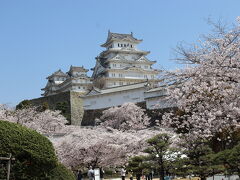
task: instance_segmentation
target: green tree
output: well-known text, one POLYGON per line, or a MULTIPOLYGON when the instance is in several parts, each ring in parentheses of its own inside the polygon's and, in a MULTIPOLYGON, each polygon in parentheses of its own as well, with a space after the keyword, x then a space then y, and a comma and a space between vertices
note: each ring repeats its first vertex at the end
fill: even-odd
POLYGON ((16 106, 17 111, 19 109, 29 108, 31 105, 30 101, 28 100, 24 100, 22 101, 17 105, 16 106))
POLYGON ((57 163, 59 164, 50 172, 50 179, 53 180, 74 180, 76 179, 73 173, 69 170, 63 165, 61 163, 57 163))
POLYGON ((170 148, 171 142, 170 138, 172 138, 169 135, 164 133, 165 134, 159 134, 148 140, 147 139, 147 144, 148 142, 149 146, 146 150, 145 148, 145 152, 149 154, 148 157, 148 159, 150 159, 158 165, 157 167, 159 172, 160 178, 160 180, 164 180, 165 172, 167 168, 168 161, 172 159, 174 157, 170 157, 174 154, 175 150, 172 148, 170 148))
POLYGON ((206 141, 202 139, 192 140, 188 138, 189 139, 185 139, 185 143, 183 144, 183 148, 185 149, 184 153, 187 157, 184 163, 187 169, 188 174, 190 175, 192 174, 199 177, 203 180, 205 180, 208 176, 212 176, 214 174, 222 171, 223 170, 221 166, 220 166, 214 161, 215 157, 212 150, 209 145, 209 142, 206 141))
POLYGON ((215 158, 218 163, 223 165, 228 174, 232 174, 237 173, 240 178, 240 144, 238 144, 231 149, 227 149, 218 153, 215 158))
POLYGON ((69 103, 65 101, 61 102, 58 102, 56 105, 55 111, 56 110, 62 111, 61 112, 61 113, 68 121, 68 125, 71 124, 70 119, 71 119, 70 116, 71 116, 69 110, 69 103))
POLYGON ((187 166, 184 164, 186 164, 186 160, 188 160, 184 157, 181 157, 181 155, 177 157, 172 161, 168 163, 169 174, 180 177, 185 177, 189 174, 187 166))
MULTIPOLYGON (((11 179, 36 179, 34 180, 42 179, 46 180, 48 179, 52 179, 50 175, 53 170, 58 167, 58 163, 52 143, 45 137, 35 131, 22 126, 21 125, 0 120, 0 156, 7 157, 11 153, 15 160, 12 166, 11 173, 11 179)), ((3 173, 4 165, 1 169, 3 173)))
POLYGON ((132 171, 135 176, 136 174, 137 179, 139 179, 140 178, 142 174, 146 174, 150 172, 151 168, 151 166, 152 164, 148 162, 148 160, 146 156, 135 156, 133 157, 129 160, 127 169, 131 172, 132 171))

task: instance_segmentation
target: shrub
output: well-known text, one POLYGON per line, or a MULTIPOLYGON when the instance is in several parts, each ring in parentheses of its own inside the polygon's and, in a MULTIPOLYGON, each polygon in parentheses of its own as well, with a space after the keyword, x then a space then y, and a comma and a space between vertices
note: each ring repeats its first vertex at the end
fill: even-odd
POLYGON ((73 173, 69 170, 63 165, 60 163, 59 163, 56 168, 54 168, 51 172, 51 180, 74 180, 76 179, 73 173))
POLYGON ((0 120, 0 156, 7 157, 10 152, 15 159, 12 166, 11 171, 11 179, 48 179, 50 173, 53 169, 57 167, 57 158, 53 147, 51 142, 45 137, 35 131, 22 126, 21 125, 0 120))

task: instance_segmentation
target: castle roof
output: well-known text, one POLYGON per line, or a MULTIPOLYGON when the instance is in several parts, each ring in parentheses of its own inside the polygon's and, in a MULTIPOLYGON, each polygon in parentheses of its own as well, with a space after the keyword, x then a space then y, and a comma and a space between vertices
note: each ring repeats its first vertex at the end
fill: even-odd
POLYGON ((69 72, 88 72, 88 69, 86 69, 82 66, 80 67, 76 66, 72 66, 71 64, 69 72))
POLYGON ((59 69, 59 70, 55 72, 51 75, 46 78, 49 79, 53 77, 66 77, 67 75, 60 70, 62 69, 59 69))
POLYGON ((127 85, 120 86, 108 88, 103 89, 99 89, 95 87, 91 88, 93 89, 91 90, 87 93, 85 97, 89 96, 100 95, 112 93, 115 93, 124 91, 134 89, 141 88, 145 88, 149 86, 149 82, 148 81, 144 81, 146 82, 143 82, 127 85))
POLYGON ((108 46, 111 42, 116 41, 126 41, 130 42, 137 43, 141 42, 142 40, 137 39, 133 37, 133 33, 129 34, 111 33, 113 32, 108 31, 108 37, 105 43, 100 46, 104 47, 108 46))

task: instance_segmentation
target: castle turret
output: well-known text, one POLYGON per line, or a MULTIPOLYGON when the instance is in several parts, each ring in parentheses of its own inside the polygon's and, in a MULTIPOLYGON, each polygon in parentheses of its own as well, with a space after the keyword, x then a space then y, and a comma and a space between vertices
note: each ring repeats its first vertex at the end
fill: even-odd
POLYGON ((43 96, 47 96, 57 94, 63 92, 69 91, 73 91, 77 92, 86 93, 91 85, 92 84, 90 76, 89 78, 86 73, 89 71, 82 66, 82 67, 71 66, 69 71, 66 73, 64 73, 60 70, 57 71, 51 75, 47 77, 48 81, 46 87, 42 89, 44 91, 43 96))

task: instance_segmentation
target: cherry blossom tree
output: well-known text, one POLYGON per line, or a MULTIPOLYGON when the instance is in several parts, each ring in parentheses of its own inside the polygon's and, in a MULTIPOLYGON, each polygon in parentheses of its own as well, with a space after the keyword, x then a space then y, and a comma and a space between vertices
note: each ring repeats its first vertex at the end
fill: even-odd
POLYGON ((41 133, 49 135, 52 134, 49 138, 52 142, 58 155, 58 157, 63 164, 68 167, 74 169, 80 166, 88 167, 90 165, 97 167, 98 166, 116 166, 125 164, 128 160, 129 157, 142 153, 146 146, 147 145, 146 140, 157 134, 161 131, 166 131, 158 129, 154 130, 150 128, 146 129, 147 122, 149 118, 145 117, 144 113, 142 109, 133 104, 123 105, 123 107, 120 112, 124 114, 128 114, 122 121, 119 126, 115 126, 112 124, 114 128, 110 127, 106 120, 101 126, 91 127, 84 127, 65 125, 66 119, 61 115, 59 111, 53 111, 47 110, 40 112, 34 107, 25 109, 11 110, 1 106, 0 113, 0 119, 17 123, 36 130, 41 133), (124 108, 128 110, 124 112, 124 108), (133 114, 133 118, 131 118, 131 114, 133 114), (135 125, 134 122, 139 124, 135 125), (117 127, 119 129, 113 129, 117 127))
POLYGON ((67 121, 64 116, 62 116, 60 111, 55 111, 47 110, 40 112, 38 111, 36 107, 31 107, 23 109, 13 110, 8 108, 4 105, 0 105, 0 119, 21 124, 27 127, 35 130, 43 134, 49 134, 64 131, 67 121))
POLYGON ((133 103, 126 103, 119 107, 112 107, 104 111, 103 110, 103 114, 100 118, 101 126, 104 127, 111 127, 115 129, 126 131, 127 130, 138 130, 146 128, 149 124, 149 122, 150 118, 145 114, 145 110, 138 106, 133 103))
POLYGON ((215 34, 206 36, 196 44, 189 49, 188 49, 180 45, 177 49, 179 55, 176 60, 182 63, 189 64, 186 68, 172 72, 167 72, 166 80, 174 82, 168 90, 169 98, 178 106, 178 111, 167 113, 163 116, 163 125, 173 127, 180 132, 188 133, 193 137, 210 137, 221 131, 226 130, 232 131, 239 126, 240 118, 240 100, 239 96, 240 92, 240 26, 238 24, 230 29, 226 29, 219 25, 214 24, 215 30, 215 34))
POLYGON ((152 137, 160 132, 167 132, 164 130, 154 130, 148 129, 131 132, 129 131, 119 131, 119 130, 100 127, 94 127, 90 128, 82 127, 73 127, 72 132, 65 136, 58 138, 53 138, 52 141, 57 151, 59 157, 62 163, 69 167, 74 168, 81 166, 87 167, 90 165, 95 166, 104 166, 102 167, 111 166, 111 167, 125 164, 128 160, 129 157, 141 154, 147 145, 146 140, 152 137))

